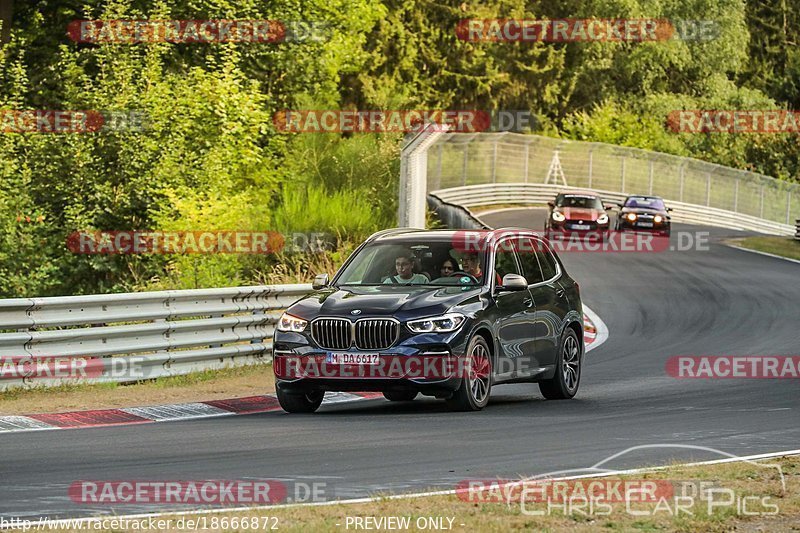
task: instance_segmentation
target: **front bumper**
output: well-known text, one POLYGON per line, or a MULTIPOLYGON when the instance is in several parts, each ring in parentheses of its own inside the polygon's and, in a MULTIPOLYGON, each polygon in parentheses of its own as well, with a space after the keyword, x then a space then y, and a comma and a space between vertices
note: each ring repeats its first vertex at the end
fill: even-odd
POLYGON ((467 327, 462 327, 456 332, 444 334, 422 334, 409 336, 388 349, 371 351, 352 348, 344 350, 327 350, 315 345, 311 339, 302 333, 276 332, 274 337, 273 366, 277 386, 283 390, 300 391, 317 390, 351 392, 358 391, 415 390, 423 393, 436 394, 455 391, 461 385, 466 349, 467 327), (329 353, 346 354, 379 354, 377 365, 327 363, 329 353))

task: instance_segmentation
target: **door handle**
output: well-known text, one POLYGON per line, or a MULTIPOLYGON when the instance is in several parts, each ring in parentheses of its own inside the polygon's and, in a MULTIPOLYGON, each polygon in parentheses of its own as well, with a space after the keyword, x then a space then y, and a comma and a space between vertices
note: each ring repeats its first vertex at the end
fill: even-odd
POLYGON ((560 288, 558 288, 557 290, 556 288, 555 294, 560 298, 564 297, 565 293, 564 289, 560 288))
POLYGON ((527 306, 525 307, 529 307, 529 308, 533 306, 533 299, 531 298, 525 298, 523 301, 523 303, 527 306))

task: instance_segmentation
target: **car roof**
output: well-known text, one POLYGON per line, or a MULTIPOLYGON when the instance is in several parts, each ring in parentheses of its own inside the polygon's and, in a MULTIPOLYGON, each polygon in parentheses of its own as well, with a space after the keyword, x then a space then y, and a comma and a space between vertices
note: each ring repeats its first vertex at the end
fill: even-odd
POLYGON ((631 194, 626 197, 626 199, 631 198, 655 199, 659 200, 663 200, 664 199, 658 196, 644 195, 631 194))
POLYGON ((488 230, 474 229, 476 230, 464 229, 454 230, 450 229, 436 230, 427 230, 408 228, 395 228, 391 230, 385 230, 372 235, 367 241, 386 243, 399 242, 406 242, 410 238, 423 242, 453 242, 471 236, 479 242, 484 242, 497 240, 511 233, 522 236, 531 237, 538 237, 537 232, 528 228, 507 227, 488 230))
POLYGON ((576 196, 587 197, 600 198, 599 194, 594 192, 577 190, 575 191, 569 191, 561 192, 557 195, 562 196, 576 196))

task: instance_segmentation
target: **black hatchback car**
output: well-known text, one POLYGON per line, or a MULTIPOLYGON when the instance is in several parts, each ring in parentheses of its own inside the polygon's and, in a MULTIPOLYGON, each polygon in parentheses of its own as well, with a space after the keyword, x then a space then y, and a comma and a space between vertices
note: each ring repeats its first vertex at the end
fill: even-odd
POLYGON ((627 197, 623 203, 619 205, 620 209, 617 215, 616 230, 621 231, 642 231, 654 233, 668 237, 671 232, 671 222, 669 213, 673 210, 665 206, 663 199, 655 196, 632 195, 627 197))
POLYGON ((491 386, 504 383, 537 382, 546 399, 571 399, 578 389, 584 352, 582 310, 578 284, 570 277, 547 242, 529 229, 474 231, 392 229, 373 234, 353 253, 330 283, 325 274, 316 277, 313 292, 291 305, 279 319, 273 341, 274 368, 278 401, 287 412, 314 412, 321 404, 325 391, 378 391, 391 401, 411 401, 419 394, 445 399, 455 410, 481 410, 488 402, 491 386))

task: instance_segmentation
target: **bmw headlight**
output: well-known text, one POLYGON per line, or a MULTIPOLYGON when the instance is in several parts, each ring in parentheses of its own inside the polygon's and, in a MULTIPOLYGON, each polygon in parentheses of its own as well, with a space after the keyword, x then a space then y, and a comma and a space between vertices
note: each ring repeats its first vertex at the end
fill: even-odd
POLYGON ((637 219, 637 215, 634 213, 629 213, 625 215, 625 218, 630 221, 633 222, 637 219))
POLYGON ((608 223, 609 219, 608 215, 606 213, 602 213, 598 218, 596 222, 599 224, 603 224, 608 223))
POLYGON ((424 319, 414 320, 407 322, 408 329, 414 333, 433 333, 431 332, 442 333, 451 332, 456 330, 465 322, 465 316, 459 313, 450 313, 443 315, 424 319))
POLYGON ((654 222, 657 223, 657 224, 662 222, 663 220, 662 216, 660 215, 655 215, 654 218, 654 222))
POLYGON ((561 213, 557 211, 553 211, 552 216, 553 220, 556 221, 560 222, 565 220, 565 216, 561 213))
POLYGON ((302 332, 305 328, 308 322, 307 321, 294 316, 287 313, 283 313, 279 320, 277 327, 278 331, 291 332, 302 332))

